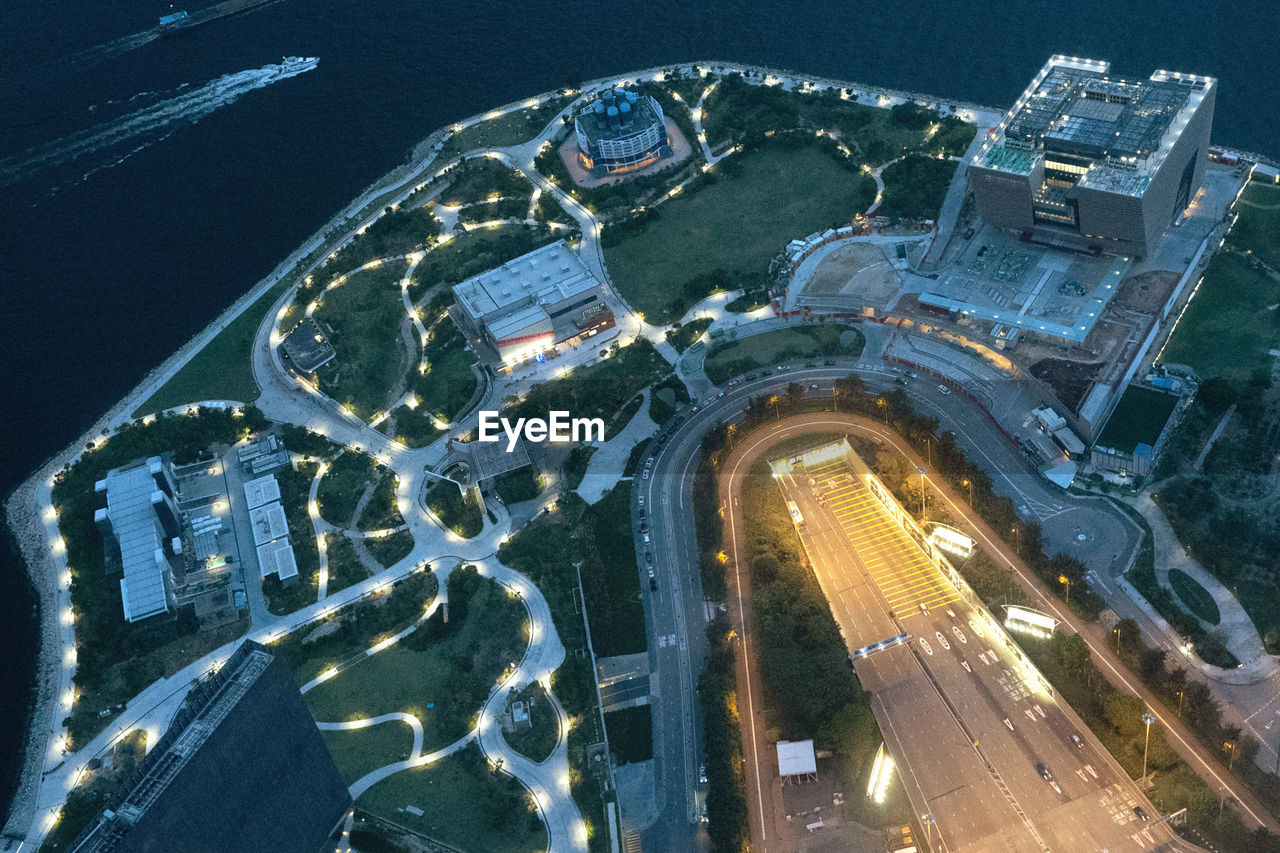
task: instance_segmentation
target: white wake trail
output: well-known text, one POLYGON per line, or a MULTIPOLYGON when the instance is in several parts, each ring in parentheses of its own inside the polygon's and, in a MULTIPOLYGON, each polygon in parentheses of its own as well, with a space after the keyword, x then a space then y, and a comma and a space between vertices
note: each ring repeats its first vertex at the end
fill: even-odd
POLYGON ((0 186, 7 186, 18 182, 38 171, 72 162, 104 150, 127 144, 138 145, 142 136, 162 131, 179 122, 194 123, 218 109, 233 103, 246 93, 301 74, 317 67, 318 58, 289 57, 282 63, 225 75, 195 89, 108 122, 78 131, 0 161, 0 186))

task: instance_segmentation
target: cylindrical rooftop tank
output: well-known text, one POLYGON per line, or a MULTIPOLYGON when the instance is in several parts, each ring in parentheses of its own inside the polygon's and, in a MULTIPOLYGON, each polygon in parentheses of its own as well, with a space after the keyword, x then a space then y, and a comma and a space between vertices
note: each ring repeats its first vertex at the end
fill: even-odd
POLYGON ((601 100, 597 100, 594 105, 594 112, 598 114, 604 114, 606 107, 605 103, 601 100))
POLYGON ((626 91, 626 100, 632 104, 636 103, 638 97, 636 93, 632 91, 626 91))

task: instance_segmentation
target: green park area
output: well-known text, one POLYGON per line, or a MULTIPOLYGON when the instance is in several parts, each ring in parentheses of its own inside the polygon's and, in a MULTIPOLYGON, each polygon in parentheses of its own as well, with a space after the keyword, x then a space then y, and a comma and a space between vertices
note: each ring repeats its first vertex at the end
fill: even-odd
POLYGON ((358 807, 419 834, 449 845, 451 850, 497 850, 521 853, 546 850, 547 834, 531 798, 518 780, 492 767, 473 743, 460 751, 431 764, 398 772, 373 786, 358 799, 358 807))
POLYGON ((378 530, 402 525, 403 521, 394 502, 394 475, 368 455, 357 451, 345 451, 334 459, 321 479, 317 492, 318 508, 322 518, 335 527, 365 530, 378 530))
MULTIPOLYGON (((341 722, 369 718, 392 712, 404 712, 418 717, 424 729, 424 754, 446 746, 468 733, 491 688, 514 662, 519 661, 527 644, 526 612, 522 603, 493 581, 479 577, 472 568, 455 569, 449 580, 449 620, 445 622, 443 608, 396 644, 361 659, 307 692, 304 697, 317 722, 341 722)), ((376 750, 382 765, 398 760, 402 751, 395 727, 384 729, 386 742, 376 750)), ((354 772, 338 764, 345 776, 354 772)))
POLYGON ((352 539, 344 534, 331 532, 326 535, 326 550, 328 558, 328 570, 327 593, 333 594, 368 578, 371 574, 356 552, 352 539))
POLYGON ((977 128, 954 118, 941 119, 937 112, 909 102, 889 108, 868 105, 844 98, 834 89, 806 93, 785 91, 779 86, 751 85, 735 74, 724 78, 704 103, 704 126, 711 146, 715 151, 731 144, 750 145, 767 134, 794 131, 828 134, 850 148, 858 161, 875 165, 912 151, 950 155, 963 153, 973 138, 977 128))
POLYGON ((522 144, 536 137, 564 107, 573 101, 576 96, 558 95, 539 106, 518 108, 462 129, 448 138, 437 154, 437 159, 442 163, 465 152, 483 148, 506 147, 522 144))
POLYGON ((657 381, 671 371, 670 366, 657 352, 648 340, 641 338, 624 348, 610 348, 605 359, 549 382, 535 385, 524 399, 513 407, 508 417, 547 417, 549 411, 569 411, 576 417, 600 417, 608 423, 617 411, 629 402, 644 388, 657 381))
POLYGON ((662 204, 659 216, 649 218, 645 226, 605 249, 605 258, 613 283, 632 306, 654 324, 677 320, 686 308, 723 281, 731 288, 763 283, 772 257, 790 241, 818 230, 847 223, 857 213, 864 211, 874 198, 875 186, 870 176, 850 171, 848 165, 813 145, 769 145, 757 150, 735 155, 721 162, 712 173, 717 179, 662 204))
POLYGON ((1238 216, 1223 245, 1210 262, 1197 289, 1159 357, 1161 363, 1189 365, 1201 379, 1222 378, 1244 383, 1259 369, 1269 369, 1274 360, 1269 351, 1280 347, 1280 311, 1274 307, 1280 302, 1280 210, 1259 209, 1248 204, 1280 204, 1280 191, 1261 184, 1250 184, 1235 209, 1238 216))
POLYGON ((134 418, 195 402, 210 400, 229 400, 252 404, 261 393, 253 377, 251 361, 253 340, 268 311, 286 290, 287 282, 281 282, 271 288, 225 327, 203 348, 198 352, 146 401, 131 414, 134 418))
POLYGON ((894 219, 933 219, 937 217, 957 166, 956 161, 914 154, 903 157, 886 168, 881 176, 885 186, 882 202, 876 214, 894 219))
POLYGON ((504 732, 504 738, 510 747, 535 762, 541 762, 547 759, 559 741, 560 725, 557 713, 540 682, 535 681, 511 696, 513 702, 522 702, 526 704, 528 724, 513 723, 513 729, 504 732))
POLYGON ((760 367, 771 367, 788 360, 827 357, 855 357, 859 355, 865 342, 861 332, 851 327, 835 324, 818 324, 772 330, 737 339, 722 340, 713 344, 704 362, 704 369, 712 382, 720 384, 735 376, 760 367))
POLYGON ((319 370, 320 388, 363 420, 371 420, 405 392, 405 379, 416 354, 409 346, 413 333, 403 305, 399 283, 407 268, 405 261, 395 261, 375 268, 352 273, 345 283, 323 294, 313 317, 327 330, 337 357, 319 370))
POLYGON ((408 723, 394 719, 364 728, 341 730, 322 730, 321 734, 345 782, 349 786, 365 775, 393 761, 409 759, 412 747, 413 733, 408 723))
POLYGON ((1182 603, 1198 618, 1211 625, 1217 625, 1220 620, 1220 611, 1212 596, 1205 587, 1181 570, 1175 568, 1169 570, 1169 580, 1174 592, 1182 603))
POLYGON ((465 494, 461 490, 459 484, 453 481, 441 479, 436 481, 426 492, 425 501, 428 507, 444 526, 457 535, 465 539, 471 538, 479 534, 483 528, 484 519, 480 507, 472 490, 468 489, 465 494))

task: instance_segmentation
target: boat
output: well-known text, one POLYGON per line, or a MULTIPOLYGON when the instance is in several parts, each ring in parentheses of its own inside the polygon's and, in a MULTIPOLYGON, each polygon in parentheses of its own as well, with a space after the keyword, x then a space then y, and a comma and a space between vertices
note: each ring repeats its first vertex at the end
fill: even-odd
POLYGON ((165 15, 159 18, 159 26, 163 28, 173 27, 188 19, 190 17, 187 11, 182 10, 177 12, 165 15))

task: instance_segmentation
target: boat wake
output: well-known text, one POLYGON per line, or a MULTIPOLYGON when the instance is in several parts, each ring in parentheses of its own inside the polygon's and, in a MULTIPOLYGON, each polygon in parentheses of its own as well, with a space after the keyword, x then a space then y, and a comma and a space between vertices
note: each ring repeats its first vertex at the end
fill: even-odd
POLYGON ((120 117, 70 134, 0 161, 0 186, 8 186, 19 182, 40 171, 98 155, 101 161, 91 164, 84 177, 123 161, 121 153, 127 150, 126 157, 171 134, 179 122, 194 123, 220 108, 233 103, 246 93, 301 74, 317 68, 318 58, 288 57, 281 63, 222 76, 202 86, 120 117))

